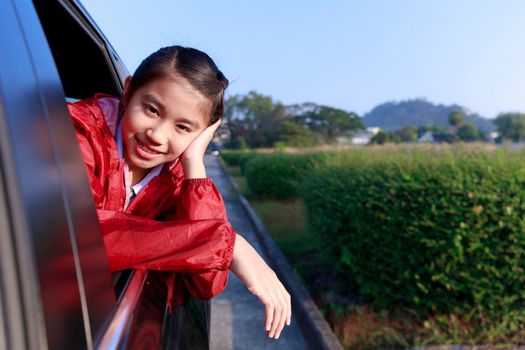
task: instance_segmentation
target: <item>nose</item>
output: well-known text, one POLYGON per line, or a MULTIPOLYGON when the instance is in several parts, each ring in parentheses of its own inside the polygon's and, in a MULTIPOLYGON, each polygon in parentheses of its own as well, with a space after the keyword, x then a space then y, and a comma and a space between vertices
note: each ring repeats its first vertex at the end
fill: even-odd
POLYGON ((148 138, 148 142, 155 146, 160 146, 168 142, 169 127, 168 123, 164 121, 161 121, 152 126, 147 129, 145 133, 148 138))

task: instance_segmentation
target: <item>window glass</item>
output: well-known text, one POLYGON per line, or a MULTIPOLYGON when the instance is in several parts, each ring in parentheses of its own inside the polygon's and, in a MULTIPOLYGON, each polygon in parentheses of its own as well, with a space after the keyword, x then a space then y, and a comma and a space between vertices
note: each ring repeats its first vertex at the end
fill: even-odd
POLYGON ((34 0, 34 3, 50 47, 67 97, 78 99, 91 97, 95 92, 101 92, 116 96, 120 95, 120 84, 118 76, 102 39, 97 35, 74 7, 68 4, 63 5, 57 1, 34 0))

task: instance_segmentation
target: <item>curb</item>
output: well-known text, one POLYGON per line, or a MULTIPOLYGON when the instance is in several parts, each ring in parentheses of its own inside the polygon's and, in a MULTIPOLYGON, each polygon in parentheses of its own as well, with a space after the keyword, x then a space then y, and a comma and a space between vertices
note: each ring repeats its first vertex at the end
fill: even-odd
POLYGON ((221 158, 218 155, 220 168, 227 178, 229 182, 239 199, 247 215, 254 226, 257 236, 269 258, 276 273, 292 297, 292 302, 293 312, 299 323, 299 326, 305 339, 312 349, 333 350, 344 350, 342 346, 318 308, 304 287, 297 279, 289 263, 274 241, 271 237, 245 197, 239 190, 237 185, 226 170, 221 158))

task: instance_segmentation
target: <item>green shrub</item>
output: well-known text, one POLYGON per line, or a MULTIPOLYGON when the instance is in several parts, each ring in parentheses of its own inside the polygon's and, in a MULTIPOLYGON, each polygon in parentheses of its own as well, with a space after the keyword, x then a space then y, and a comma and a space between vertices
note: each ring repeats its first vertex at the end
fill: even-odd
POLYGON ((525 157, 521 154, 510 154, 506 152, 456 151, 431 152, 426 150, 396 150, 383 152, 364 151, 328 162, 326 166, 310 173, 306 178, 302 190, 313 231, 320 235, 325 244, 319 248, 330 257, 343 278, 356 282, 364 295, 371 296, 378 305, 391 308, 404 307, 419 313, 460 313, 471 319, 482 318, 486 315, 499 319, 510 313, 525 315, 525 157))
POLYGON ((277 198, 282 199, 296 197, 298 187, 307 173, 324 162, 327 157, 322 153, 287 154, 285 153, 262 153, 246 161, 244 172, 246 176, 248 187, 252 193, 260 197, 277 198))
POLYGON ((220 152, 221 156, 228 166, 240 166, 245 159, 249 156, 251 152, 247 151, 233 150, 225 150, 220 152))
POLYGON ((254 151, 248 151, 230 150, 221 152, 221 155, 224 160, 228 166, 239 166, 240 168, 241 174, 245 174, 245 171, 247 162, 253 158, 257 157, 261 153, 254 151))

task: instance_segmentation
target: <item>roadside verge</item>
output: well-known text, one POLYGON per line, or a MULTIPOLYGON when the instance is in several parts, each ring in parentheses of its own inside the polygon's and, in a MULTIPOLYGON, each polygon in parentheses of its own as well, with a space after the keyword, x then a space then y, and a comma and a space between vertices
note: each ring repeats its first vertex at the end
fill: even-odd
POLYGON ((343 350, 342 346, 318 308, 304 287, 297 279, 289 263, 274 241, 269 234, 244 195, 239 190, 236 184, 225 168, 221 158, 219 163, 222 170, 229 182, 232 188, 238 197, 243 208, 253 225, 256 231, 257 237, 270 260, 270 264, 292 297, 292 305, 293 317, 298 323, 304 337, 308 342, 312 349, 343 350))

